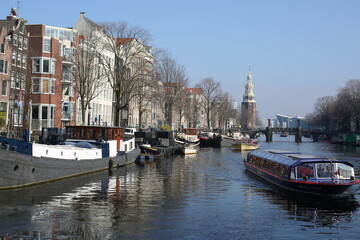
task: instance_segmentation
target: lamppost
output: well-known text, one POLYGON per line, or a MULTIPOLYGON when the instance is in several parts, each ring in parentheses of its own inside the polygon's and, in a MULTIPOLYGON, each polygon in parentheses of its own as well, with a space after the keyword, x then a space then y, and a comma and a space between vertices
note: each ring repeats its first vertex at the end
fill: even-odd
POLYGON ((88 126, 90 126, 91 114, 91 112, 90 112, 92 108, 91 107, 89 102, 88 109, 88 126))

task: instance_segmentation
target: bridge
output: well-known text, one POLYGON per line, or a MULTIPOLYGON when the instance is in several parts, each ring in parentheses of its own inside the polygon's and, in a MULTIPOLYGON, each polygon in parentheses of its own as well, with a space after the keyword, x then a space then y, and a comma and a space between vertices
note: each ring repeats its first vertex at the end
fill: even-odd
POLYGON ((322 135, 326 135, 328 139, 331 139, 329 138, 335 134, 327 131, 326 131, 315 129, 302 129, 300 126, 300 120, 298 120, 298 126, 295 128, 272 128, 270 125, 270 119, 268 119, 268 125, 269 126, 264 129, 250 130, 245 130, 241 132, 247 134, 252 138, 256 138, 255 137, 258 133, 262 133, 265 135, 267 143, 268 142, 272 142, 272 140, 274 132, 287 132, 294 133, 295 135, 295 142, 301 142, 302 140, 302 136, 305 135, 309 137, 312 137, 314 141, 318 141, 320 136, 322 135))
POLYGON ((260 133, 264 134, 267 142, 272 142, 274 132, 285 132, 294 133, 295 135, 295 142, 300 142, 302 141, 302 137, 305 136, 313 138, 313 141, 318 141, 320 136, 322 135, 326 135, 328 139, 331 139, 329 138, 335 134, 327 131, 312 129, 291 128, 274 128, 268 127, 264 129, 248 130, 243 130, 242 133, 244 134, 248 134, 251 138, 255 138, 256 135, 260 133))

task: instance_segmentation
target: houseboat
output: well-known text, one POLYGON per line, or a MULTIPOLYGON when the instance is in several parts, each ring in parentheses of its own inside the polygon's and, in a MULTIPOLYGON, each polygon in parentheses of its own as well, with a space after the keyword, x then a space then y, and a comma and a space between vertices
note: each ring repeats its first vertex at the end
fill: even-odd
POLYGON ((199 136, 198 137, 200 141, 200 147, 210 147, 219 148, 221 147, 222 137, 220 134, 216 134, 212 132, 201 132, 199 136))
MULTIPOLYGON (((124 128, 114 127, 86 126, 68 126, 66 129, 65 141, 60 142, 54 141, 43 143, 38 143, 4 137, 0 137, 0 190, 4 190, 30 186, 77 176, 120 166, 134 162, 140 153, 139 149, 135 147, 135 142, 134 138, 124 138, 124 128)), ((53 135, 51 139, 55 139, 53 135)))
POLYGON ((200 133, 200 129, 194 128, 186 128, 182 130, 182 132, 177 134, 177 136, 178 140, 183 141, 189 143, 199 143, 200 141, 200 139, 198 137, 200 133))
POLYGON ((243 159, 247 170, 270 182, 286 189, 309 194, 338 198, 350 196, 357 191, 360 181, 356 179, 354 171, 353 165, 347 161, 302 154, 298 152, 285 151, 279 150, 262 150, 258 149, 247 154, 247 159, 243 159))

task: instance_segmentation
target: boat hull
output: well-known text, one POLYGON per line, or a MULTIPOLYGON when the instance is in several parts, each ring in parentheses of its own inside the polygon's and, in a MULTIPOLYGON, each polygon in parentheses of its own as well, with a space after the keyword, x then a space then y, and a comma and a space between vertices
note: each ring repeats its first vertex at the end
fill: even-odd
POLYGON ((232 145, 233 149, 233 150, 238 151, 251 151, 259 148, 260 145, 258 144, 252 144, 240 143, 236 143, 232 145))
POLYGON ((245 161, 244 161, 246 169, 256 175, 276 185, 286 189, 298 192, 309 194, 329 197, 334 198, 340 198, 347 197, 353 194, 357 189, 356 185, 360 181, 344 182, 329 182, 331 181, 323 182, 301 181, 283 179, 263 169, 257 167, 245 161))
POLYGON ((76 159, 62 159, 58 158, 36 157, 7 150, 0 150, 0 190, 12 189, 17 188, 30 186, 77 176, 87 174, 112 168, 126 165, 134 162, 140 153, 140 149, 136 148, 132 150, 117 156, 94 159, 84 159, 80 160, 76 159))
POLYGON ((208 138, 206 137, 199 137, 200 141, 200 147, 209 147, 220 148, 221 146, 222 138, 221 136, 217 136, 215 137, 208 138))

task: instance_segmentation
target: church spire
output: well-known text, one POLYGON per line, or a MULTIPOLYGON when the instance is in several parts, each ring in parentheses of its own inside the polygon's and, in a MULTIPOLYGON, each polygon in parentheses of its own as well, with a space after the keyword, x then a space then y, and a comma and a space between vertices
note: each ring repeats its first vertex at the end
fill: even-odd
POLYGON ((247 82, 245 86, 245 92, 243 96, 243 101, 246 102, 255 102, 255 97, 253 89, 252 77, 251 72, 250 63, 249 66, 249 71, 247 77, 247 82))

